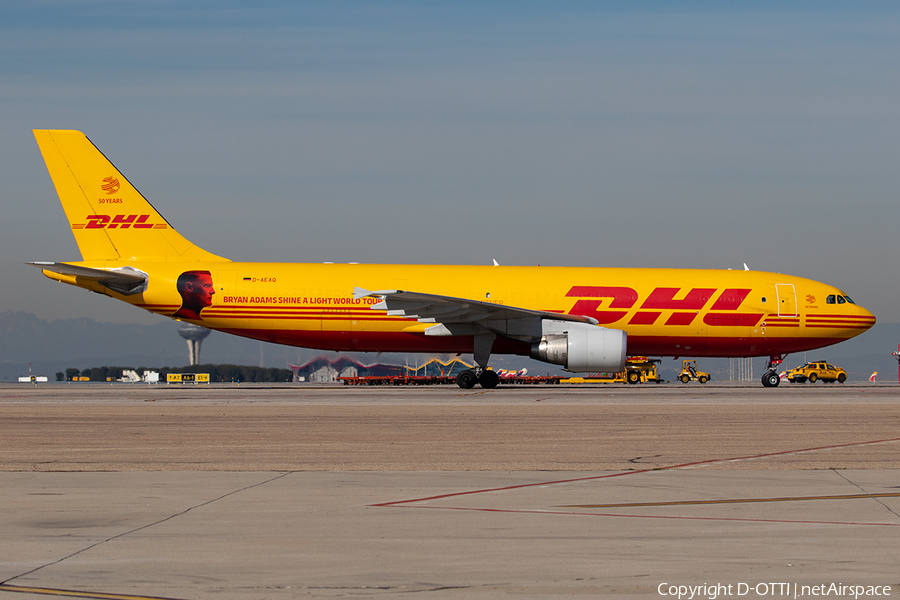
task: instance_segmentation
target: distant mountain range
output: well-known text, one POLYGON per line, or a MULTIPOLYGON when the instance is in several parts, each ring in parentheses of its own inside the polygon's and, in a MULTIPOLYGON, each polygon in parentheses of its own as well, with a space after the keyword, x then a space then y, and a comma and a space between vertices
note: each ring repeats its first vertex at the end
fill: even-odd
MULTIPOLYGON (((0 312, 0 381, 15 381, 18 376, 27 375, 29 361, 35 375, 47 375, 52 381, 56 372, 72 367, 80 369, 103 366, 160 367, 175 367, 189 364, 187 344, 178 334, 179 322, 166 321, 151 325, 104 323, 85 318, 45 321, 26 311, 0 312)), ((835 346, 805 353, 809 360, 827 360, 847 370, 851 381, 867 380, 873 371, 879 371, 879 381, 892 381, 897 375, 897 361, 891 356, 900 341, 900 323, 880 323, 863 335, 835 346)), ((299 364, 320 355, 337 357, 337 353, 285 347, 214 332, 202 343, 201 358, 202 363, 257 365, 283 368, 290 364, 299 364)), ((560 373, 555 366, 520 357, 497 356, 491 363, 498 368, 528 368, 531 373, 560 373)), ((353 355, 365 364, 375 361, 416 364, 428 359, 422 355, 389 355, 376 358, 374 354, 353 355)), ((728 380, 730 362, 726 359, 699 359, 700 368, 713 374, 715 380, 728 380)), ((665 357, 660 365, 663 378, 673 379, 676 370, 680 370, 680 362, 665 357)), ((805 362, 802 353, 787 357, 784 367, 791 368, 805 362)), ((753 376, 760 377, 767 359, 753 359, 753 376)))

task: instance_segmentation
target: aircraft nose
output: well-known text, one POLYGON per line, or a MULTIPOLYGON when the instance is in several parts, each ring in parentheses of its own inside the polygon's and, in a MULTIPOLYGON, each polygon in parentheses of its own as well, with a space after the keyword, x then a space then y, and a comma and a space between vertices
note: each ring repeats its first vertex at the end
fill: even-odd
POLYGON ((852 322, 847 324, 856 332, 852 335, 857 335, 866 331, 876 324, 876 319, 875 315, 867 309, 859 305, 855 305, 856 309, 856 313, 852 318, 851 316, 852 322))
POLYGON ((859 307, 860 309, 860 316, 870 322, 869 323, 867 328, 872 326, 876 323, 876 318, 872 312, 867 309, 863 307, 859 307))

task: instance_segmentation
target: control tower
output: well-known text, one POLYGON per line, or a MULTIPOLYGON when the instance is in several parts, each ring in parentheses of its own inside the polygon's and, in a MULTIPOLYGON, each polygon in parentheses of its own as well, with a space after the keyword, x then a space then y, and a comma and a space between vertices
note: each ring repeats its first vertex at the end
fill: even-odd
POLYGON ((189 360, 191 366, 199 364, 200 350, 202 342, 211 332, 211 330, 201 326, 183 322, 178 331, 179 335, 186 340, 189 350, 189 360))

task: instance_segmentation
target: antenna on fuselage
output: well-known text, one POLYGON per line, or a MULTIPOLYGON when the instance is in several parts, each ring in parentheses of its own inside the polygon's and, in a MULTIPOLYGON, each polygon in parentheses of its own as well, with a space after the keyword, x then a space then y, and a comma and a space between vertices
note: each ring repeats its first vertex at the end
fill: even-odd
POLYGON ((750 269, 747 264, 748 263, 743 263, 743 266, 745 271, 749 271, 750 269))

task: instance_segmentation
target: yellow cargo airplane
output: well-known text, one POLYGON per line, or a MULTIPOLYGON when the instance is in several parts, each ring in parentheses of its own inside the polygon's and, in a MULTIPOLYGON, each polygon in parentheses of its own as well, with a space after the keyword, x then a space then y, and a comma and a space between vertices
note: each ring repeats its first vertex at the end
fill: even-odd
POLYGON ((458 375, 459 387, 496 387, 500 377, 487 367, 491 353, 524 355, 578 372, 621 372, 627 355, 709 357, 771 357, 761 383, 769 388, 780 384, 776 367, 787 353, 817 349, 858 335, 873 326, 876 318, 839 289, 809 279, 745 270, 420 265, 240 263, 211 254, 182 237, 80 131, 34 130, 35 135, 82 255, 81 262, 33 262, 51 279, 95 291, 158 314, 240 336, 286 345, 337 351, 473 353, 478 368, 458 375))

